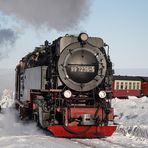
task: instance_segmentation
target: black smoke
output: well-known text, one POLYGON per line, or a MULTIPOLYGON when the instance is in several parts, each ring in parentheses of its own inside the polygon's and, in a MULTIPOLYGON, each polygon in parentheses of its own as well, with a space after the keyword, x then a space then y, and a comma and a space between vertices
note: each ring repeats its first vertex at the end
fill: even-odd
POLYGON ((0 3, 0 10, 4 13, 8 15, 15 15, 16 17, 32 24, 39 27, 40 26, 45 25, 50 29, 54 29, 60 31, 64 31, 67 29, 69 29, 77 26, 81 20, 85 19, 87 15, 88 17, 90 5, 90 0, 1 0, 0 3))
POLYGON ((0 43, 1 47, 3 45, 12 44, 10 45, 14 44, 14 43, 16 40, 17 36, 15 31, 9 28, 8 29, 0 28, 0 43))
POLYGON ((10 50, 14 45, 18 37, 18 33, 13 29, 11 27, 9 28, 4 28, 4 26, 2 26, 2 28, 0 24, 0 61, 1 60, 8 57, 8 54, 10 50))

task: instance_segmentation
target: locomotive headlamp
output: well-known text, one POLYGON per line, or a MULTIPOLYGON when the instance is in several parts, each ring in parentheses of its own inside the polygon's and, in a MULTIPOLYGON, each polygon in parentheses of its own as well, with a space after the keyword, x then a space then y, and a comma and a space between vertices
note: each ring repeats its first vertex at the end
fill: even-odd
POLYGON ((63 94, 65 98, 71 98, 72 94, 73 93, 69 90, 66 90, 66 92, 65 90, 63 94))
POLYGON ((85 33, 81 33, 79 36, 79 40, 82 41, 87 41, 88 37, 89 36, 85 33))
POLYGON ((106 97, 106 92, 104 91, 100 91, 99 93, 99 97, 103 99, 104 98, 106 97))

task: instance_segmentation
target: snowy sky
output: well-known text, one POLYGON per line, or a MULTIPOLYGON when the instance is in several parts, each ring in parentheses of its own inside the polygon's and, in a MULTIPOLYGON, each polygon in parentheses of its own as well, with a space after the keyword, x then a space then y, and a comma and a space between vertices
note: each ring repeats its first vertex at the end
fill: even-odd
POLYGON ((50 42, 58 37, 67 34, 78 34, 82 31, 86 32, 91 36, 98 36, 103 38, 106 43, 110 45, 110 54, 115 68, 148 68, 148 60, 147 56, 148 44, 148 2, 147 0, 102 0, 38 0, 30 0, 29 3, 25 0, 0 0, 0 68, 15 68, 15 66, 22 57, 29 52, 30 52, 37 46, 41 45, 47 38, 50 42))

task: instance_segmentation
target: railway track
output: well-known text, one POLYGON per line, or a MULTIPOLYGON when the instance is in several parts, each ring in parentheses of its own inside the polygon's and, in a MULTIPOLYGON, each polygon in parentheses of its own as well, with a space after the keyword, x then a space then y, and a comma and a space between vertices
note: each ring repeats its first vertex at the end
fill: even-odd
POLYGON ((77 139, 72 139, 71 141, 78 143, 86 147, 91 148, 99 148, 97 147, 106 148, 131 148, 131 146, 128 146, 125 144, 126 145, 122 144, 113 142, 109 140, 103 139, 96 139, 95 143, 91 141, 93 141, 93 139, 89 139, 84 141, 85 140, 77 139))

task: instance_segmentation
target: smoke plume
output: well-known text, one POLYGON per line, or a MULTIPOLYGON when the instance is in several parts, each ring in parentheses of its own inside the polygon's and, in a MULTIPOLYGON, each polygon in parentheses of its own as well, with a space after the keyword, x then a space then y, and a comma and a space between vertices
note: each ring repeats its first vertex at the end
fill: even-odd
POLYGON ((0 60, 3 60, 1 59, 7 58, 8 54, 10 49, 12 49, 12 47, 15 43, 16 40, 18 36, 18 34, 14 29, 10 27, 11 28, 7 27, 9 28, 4 28, 4 24, 2 27, 0 23, 0 60))
POLYGON ((10 28, 6 29, 0 28, 0 45, 4 45, 5 44, 6 46, 7 42, 9 44, 13 44, 15 42, 16 38, 16 33, 11 29, 10 28))
POLYGON ((8 15, 14 15, 18 18, 30 23, 36 26, 47 25, 49 29, 55 29, 59 31, 63 31, 70 28, 74 27, 78 25, 79 21, 83 20, 89 13, 89 5, 90 0, 1 0, 0 3, 0 10, 7 14, 8 15))

